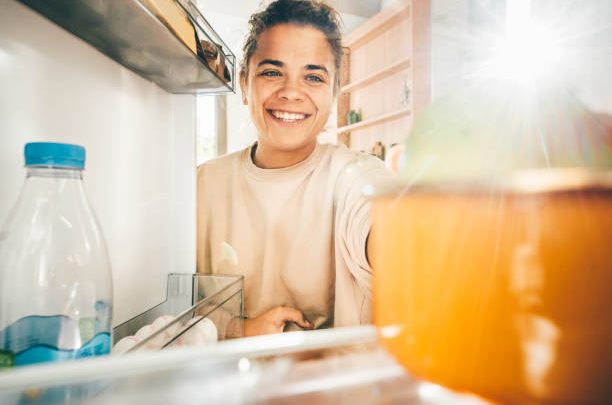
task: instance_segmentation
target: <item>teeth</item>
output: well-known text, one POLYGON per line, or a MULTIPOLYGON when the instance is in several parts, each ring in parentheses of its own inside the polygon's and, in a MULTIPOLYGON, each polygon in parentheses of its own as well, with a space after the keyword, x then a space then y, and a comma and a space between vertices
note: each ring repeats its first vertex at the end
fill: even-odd
POLYGON ((292 113, 277 111, 272 111, 272 113, 275 117, 284 121, 290 122, 304 119, 305 118, 305 114, 296 113, 292 113))

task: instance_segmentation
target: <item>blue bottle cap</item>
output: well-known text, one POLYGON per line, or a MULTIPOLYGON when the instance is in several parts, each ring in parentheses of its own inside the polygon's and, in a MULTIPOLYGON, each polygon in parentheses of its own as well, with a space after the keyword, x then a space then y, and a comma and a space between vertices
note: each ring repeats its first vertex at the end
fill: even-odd
POLYGON ((84 169, 85 161, 85 148, 79 145, 59 143, 42 142, 26 143, 24 150, 25 162, 26 167, 39 166, 62 168, 84 169))

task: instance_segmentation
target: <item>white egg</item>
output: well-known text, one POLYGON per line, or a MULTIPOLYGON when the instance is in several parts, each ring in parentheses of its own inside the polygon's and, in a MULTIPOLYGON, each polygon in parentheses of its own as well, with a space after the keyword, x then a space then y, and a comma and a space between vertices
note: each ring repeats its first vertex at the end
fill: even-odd
POLYGON ((166 341, 168 341, 174 338, 182 328, 183 327, 182 323, 179 321, 171 325, 166 327, 164 331, 166 341))
POLYGON ((155 319, 153 323, 152 322, 153 327, 156 331, 161 329, 171 322, 174 318, 173 316, 169 315, 164 315, 155 319))
POLYGON ((155 332, 155 330, 151 324, 149 324, 140 328, 135 335, 138 341, 142 341, 155 332))
POLYGON ((201 319, 203 317, 195 317, 188 323, 193 325, 190 329, 183 334, 179 339, 181 339, 181 344, 188 346, 206 345, 217 341, 217 328, 211 320, 207 318, 201 319))
POLYGON ((137 344, 138 342, 137 338, 134 336, 128 336, 123 338, 113 347, 112 352, 114 354, 123 354, 125 353, 137 344))

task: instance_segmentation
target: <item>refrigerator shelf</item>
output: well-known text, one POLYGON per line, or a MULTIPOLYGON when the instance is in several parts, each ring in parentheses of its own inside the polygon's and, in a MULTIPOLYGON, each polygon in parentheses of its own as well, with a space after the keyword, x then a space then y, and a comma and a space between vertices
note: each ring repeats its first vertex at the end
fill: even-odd
MULTIPOLYGON (((181 345, 188 345, 195 340, 191 337, 195 333, 196 325, 202 322, 212 322, 217 332, 216 340, 221 340, 243 336, 243 276, 188 274, 173 273, 168 275, 167 294, 164 301, 141 314, 115 327, 113 333, 114 344, 126 337, 136 335, 141 328, 146 327, 162 316, 166 316, 172 319, 167 323, 129 349, 128 352, 147 350, 157 350, 167 347, 175 347, 181 345)), ((203 342, 191 343, 198 344, 203 342)))
POLYGON ((430 404, 485 405, 489 403, 471 395, 453 392, 409 374, 377 344, 377 333, 373 325, 310 331, 300 331, 229 340, 211 346, 133 354, 125 356, 109 356, 77 361, 25 367, 0 374, 0 404, 42 403, 51 404, 77 403, 92 405, 137 404, 261 404, 314 403, 323 405, 343 403, 350 404, 397 404, 426 405, 430 404))
POLYGON ((86 42, 135 73, 155 83, 170 93, 226 93, 235 91, 236 63, 235 56, 190 0, 53 0, 19 0, 23 3, 86 42), (188 22, 180 27, 173 25, 171 19, 165 20, 150 4, 157 3, 170 8, 176 15, 187 16, 188 22), (182 27, 182 33, 193 30, 195 38, 186 38, 180 35, 182 27), (217 59, 212 61, 211 55, 217 59))

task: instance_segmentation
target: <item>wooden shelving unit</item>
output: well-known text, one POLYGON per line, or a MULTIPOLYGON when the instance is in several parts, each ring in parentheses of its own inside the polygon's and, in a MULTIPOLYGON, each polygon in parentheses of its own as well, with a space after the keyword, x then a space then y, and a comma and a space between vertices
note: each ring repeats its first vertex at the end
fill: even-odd
POLYGON ((370 151, 375 142, 381 142, 387 147, 395 143, 401 143, 409 133, 415 116, 430 102, 429 55, 430 0, 400 0, 377 14, 346 36, 343 45, 348 49, 341 71, 341 87, 338 99, 338 117, 337 128, 338 140, 354 149, 370 151), (359 111, 363 117, 363 121, 348 125, 347 116, 350 110, 359 111))

